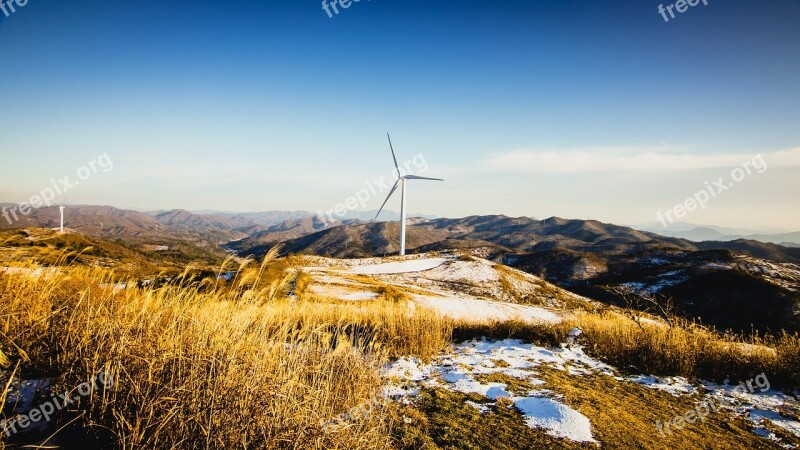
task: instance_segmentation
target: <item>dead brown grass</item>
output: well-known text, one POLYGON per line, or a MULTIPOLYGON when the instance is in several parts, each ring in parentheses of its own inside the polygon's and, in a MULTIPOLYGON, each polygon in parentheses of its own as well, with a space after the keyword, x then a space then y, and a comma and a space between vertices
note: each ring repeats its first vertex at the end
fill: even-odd
POLYGON ((720 412, 709 415, 704 422, 698 421, 672 433, 660 434, 656 426, 657 421, 666 422, 695 408, 699 400, 694 396, 676 397, 664 392, 647 388, 632 382, 621 383, 605 375, 570 376, 567 372, 543 367, 538 376, 559 395, 563 396, 562 401, 578 410, 591 420, 594 437, 603 443, 603 448, 616 449, 642 448, 662 450, 683 449, 690 450, 713 449, 746 449, 775 448, 776 446, 754 434, 749 423, 743 418, 720 412))
POLYGON ((568 322, 566 326, 579 326, 584 332, 583 338, 589 352, 620 368, 628 368, 642 372, 663 375, 680 375, 688 377, 699 377, 721 381, 727 378, 734 380, 747 380, 764 371, 773 385, 787 387, 800 386, 798 371, 800 348, 800 336, 784 333, 778 336, 764 336, 756 334, 748 336, 725 335, 691 322, 675 318, 671 328, 664 324, 646 323, 641 327, 631 320, 617 313, 606 312, 602 314, 580 314, 568 322))
MULTIPOLYGON (((102 371, 112 374, 115 388, 92 396, 78 406, 80 433, 99 435, 105 448, 420 448, 475 448, 495 442, 488 438, 493 430, 508 438, 522 434, 538 445, 575 446, 529 430, 512 409, 500 407, 477 428, 468 425, 480 415, 462 403, 468 396, 433 391, 424 393, 418 408, 379 408, 333 431, 322 426, 330 419, 371 402, 382 389, 378 369, 388 358, 412 355, 427 361, 453 340, 460 341, 476 337, 517 338, 531 342, 557 344, 565 341, 572 326, 583 329, 582 341, 587 351, 621 368, 657 374, 720 379, 745 380, 765 371, 774 386, 800 386, 800 338, 795 335, 735 337, 723 335, 695 324, 679 321, 675 327, 645 323, 642 327, 615 311, 577 314, 555 325, 520 322, 453 322, 423 308, 411 308, 406 289, 383 284, 381 299, 361 302, 325 302, 307 294, 310 278, 272 253, 259 266, 248 260, 238 265, 239 276, 230 284, 211 277, 200 280, 187 275, 160 287, 116 289, 117 274, 101 268, 64 267, 35 278, 24 272, 0 276, 0 363, 27 378, 47 376, 54 379, 60 393, 102 371)), ((600 377, 582 387, 552 372, 547 384, 562 386, 561 393, 595 423, 604 442, 645 443, 664 448, 647 436, 651 414, 637 418, 626 407, 644 408, 660 400, 632 387, 631 393, 618 393, 600 377), (627 440, 618 433, 643 427, 627 440), (629 424, 615 429, 615 414, 629 424)), ((681 411, 687 404, 662 404, 664 412, 681 411)), ((36 267, 21 260, 16 265, 32 270, 36 267)), ((705 430, 713 437, 718 429, 705 430)))
POLYGON ((580 341, 589 353, 623 370, 639 373, 700 378, 722 381, 728 378, 732 381, 745 381, 765 371, 774 387, 800 387, 800 335, 784 333, 776 336, 757 335, 739 336, 719 333, 712 329, 677 318, 673 319, 674 326, 670 328, 663 323, 644 323, 640 325, 621 314, 610 310, 605 310, 598 313, 582 312, 576 313, 557 324, 534 324, 522 321, 459 321, 453 324, 453 339, 458 342, 483 337, 497 339, 513 338, 542 345, 557 345, 566 341, 570 330, 576 326, 583 331, 580 341))
POLYGON ((259 267, 244 263, 234 285, 228 286, 211 279, 147 288, 114 289, 114 274, 101 269, 81 267, 66 268, 47 277, 34 278, 24 274, 0 276, 0 347, 8 365, 18 364, 23 377, 50 376, 59 388, 68 389, 102 370, 114 376, 115 388, 80 404, 82 433, 103 435, 102 447, 118 448, 391 448, 388 431, 393 417, 379 410, 333 432, 320 425, 334 416, 368 402, 378 395, 381 384, 377 369, 391 355, 414 355, 428 359, 449 341, 448 326, 435 314, 418 309, 413 316, 405 305, 377 301, 370 304, 334 305, 287 297, 297 272, 273 269, 282 265, 271 254, 259 267))

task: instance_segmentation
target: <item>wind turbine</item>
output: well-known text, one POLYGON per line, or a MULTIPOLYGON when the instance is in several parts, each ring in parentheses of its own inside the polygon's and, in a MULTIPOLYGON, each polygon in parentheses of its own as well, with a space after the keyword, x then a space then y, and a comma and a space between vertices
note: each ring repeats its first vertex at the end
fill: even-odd
POLYGON ((58 205, 60 212, 60 233, 64 233, 64 212, 65 206, 62 202, 62 204, 58 205))
POLYGON ((387 133, 387 138, 389 142, 392 155, 398 178, 389 193, 386 199, 378 211, 373 221, 376 220, 379 214, 399 185, 401 186, 401 199, 400 222, 400 256, 405 255, 406 218, 406 189, 407 181, 412 180, 423 180, 444 181, 443 179, 422 177, 413 175, 402 175, 395 155, 389 133, 387 133))

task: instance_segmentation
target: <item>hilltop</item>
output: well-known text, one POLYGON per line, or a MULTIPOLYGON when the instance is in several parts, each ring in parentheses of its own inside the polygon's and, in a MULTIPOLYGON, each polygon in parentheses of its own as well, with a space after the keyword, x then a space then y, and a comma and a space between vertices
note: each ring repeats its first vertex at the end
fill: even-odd
MULTIPOLYGON (((408 228, 407 245, 411 252, 459 250, 528 272, 566 289, 611 304, 621 305, 625 300, 612 289, 620 287, 674 299, 675 312, 687 318, 699 318, 703 322, 739 332, 752 330, 800 330, 800 250, 772 244, 744 240, 698 243, 636 230, 627 227, 593 221, 552 218, 541 220, 500 216, 474 216, 461 219, 414 219, 408 228)), ((398 249, 399 224, 391 222, 337 226, 283 241, 282 250, 290 254, 307 254, 343 258, 356 258, 396 254, 398 249)), ((288 236, 266 232, 259 235, 257 242, 247 239, 231 244, 241 256, 260 256, 288 236)))

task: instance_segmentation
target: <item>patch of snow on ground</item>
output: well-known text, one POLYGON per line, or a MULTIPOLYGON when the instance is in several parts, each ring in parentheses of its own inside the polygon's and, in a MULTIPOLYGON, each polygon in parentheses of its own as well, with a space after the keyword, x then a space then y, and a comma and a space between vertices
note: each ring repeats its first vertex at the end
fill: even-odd
POLYGON ((445 316, 458 320, 510 320, 515 319, 535 323, 558 323, 562 320, 559 315, 544 308, 534 306, 514 304, 451 296, 413 295, 414 300, 422 305, 432 309, 445 316))
POLYGON ((664 391, 676 396, 687 394, 690 394, 696 391, 696 387, 691 384, 686 378, 680 377, 661 377, 642 375, 638 375, 627 378, 630 380, 650 388, 664 391))
POLYGON ((731 266, 712 262, 709 262, 702 266, 704 269, 713 270, 731 270, 732 268, 731 266))
POLYGON ((352 267, 350 271, 357 274, 371 275, 378 274, 386 274, 405 273, 426 271, 440 266, 449 260, 445 258, 429 258, 425 259, 420 259, 392 262, 352 267))
POLYGON ((769 383, 756 384, 750 383, 753 387, 752 392, 745 385, 735 386, 727 384, 721 385, 705 381, 704 388, 710 392, 706 397, 706 401, 712 401, 720 407, 729 409, 747 418, 753 425, 756 433, 771 439, 776 439, 774 435, 762 427, 764 422, 768 422, 777 427, 781 428, 800 438, 800 421, 782 415, 779 411, 791 411, 795 417, 800 416, 800 397, 796 392, 794 396, 772 389, 767 389, 769 383))
POLYGON ((440 265, 429 272, 425 274, 426 278, 440 281, 451 282, 461 282, 465 280, 478 284, 498 281, 500 277, 492 262, 480 260, 467 261, 453 260, 446 264, 440 265))
POLYGON ((528 425, 533 427, 546 429, 549 435, 561 438, 567 438, 579 442, 596 442, 592 435, 590 420, 579 412, 553 399, 544 397, 526 397, 515 400, 514 404, 523 414, 528 425))
POLYGON ((478 410, 481 414, 485 414, 491 411, 491 405, 484 404, 478 403, 468 400, 464 402, 478 410))
POLYGON ((531 389, 526 392, 511 392, 505 383, 480 380, 480 376, 497 373, 526 381, 531 387, 546 384, 536 376, 536 368, 542 366, 553 367, 562 370, 575 367, 588 373, 592 370, 610 371, 610 367, 585 355, 580 347, 562 345, 558 348, 547 348, 523 343, 519 340, 507 339, 498 341, 474 340, 454 345, 452 354, 443 355, 434 360, 430 365, 423 366, 415 358, 402 358, 384 367, 383 376, 392 378, 390 386, 384 391, 386 396, 416 396, 419 385, 438 386, 457 392, 478 394, 487 398, 487 403, 467 402, 484 414, 490 412, 494 401, 500 398, 508 398, 519 411, 529 426, 543 429, 553 436, 570 439, 577 442, 596 442, 592 435, 590 420, 581 413, 556 399, 553 391, 546 389, 531 389), (407 384, 400 389, 396 384, 399 379, 407 384))
POLYGON ((669 263, 668 259, 657 257, 651 257, 644 261, 651 263, 649 264, 659 265, 663 265, 669 263))
POLYGON ((385 366, 381 373, 382 377, 403 379, 409 381, 420 381, 427 377, 431 371, 431 367, 423 365, 416 357, 403 357, 385 366))
POLYGON ((439 383, 432 376, 433 366, 425 364, 415 357, 402 357, 391 363, 385 365, 381 371, 381 376, 388 381, 383 390, 383 396, 388 398, 404 400, 408 397, 415 397, 419 391, 419 384, 430 386, 434 386, 439 383))
POLYGON ((632 282, 622 283, 621 286, 628 288, 636 293, 653 295, 668 287, 682 283, 688 279, 685 275, 681 275, 681 271, 671 271, 659 275, 655 281, 649 284, 641 282, 632 282))
POLYGON ((751 383, 754 389, 749 390, 746 384, 736 386, 705 381, 696 387, 683 377, 660 377, 640 375, 626 378, 651 388, 665 391, 677 396, 694 394, 698 392, 702 393, 700 398, 697 402, 698 405, 704 404, 712 410, 726 410, 735 415, 741 416, 750 421, 753 427, 753 432, 765 438, 775 441, 780 441, 777 436, 764 427, 766 421, 800 438, 800 422, 780 413, 790 411, 792 416, 796 417, 800 416, 800 392, 793 395, 769 389, 768 383, 756 384, 751 383))
MULTIPOLYGON (((527 344, 515 339, 497 340, 480 339, 453 345, 450 353, 439 356, 430 364, 423 364, 414 358, 402 358, 384 368, 383 375, 391 379, 383 395, 404 401, 417 394, 422 386, 438 387, 464 393, 474 393, 486 397, 486 402, 468 402, 483 414, 491 412, 496 400, 505 397, 520 411, 529 426, 546 430, 549 434, 579 442, 596 442, 592 434, 590 420, 578 411, 563 403, 558 395, 546 387, 546 383, 539 378, 537 371, 544 367, 565 371, 574 376, 603 373, 621 382, 633 382, 677 396, 698 395, 697 403, 712 402, 717 408, 749 420, 756 434, 779 443, 779 438, 767 428, 767 423, 800 437, 800 389, 791 394, 767 389, 767 383, 758 384, 756 379, 752 390, 727 384, 722 385, 709 382, 693 383, 682 377, 660 377, 644 375, 622 377, 616 375, 612 367, 588 356, 579 345, 564 344, 550 348, 527 344), (501 374, 527 383, 531 389, 516 390, 501 382, 484 380, 482 375, 501 374)), ((579 335, 577 328, 570 334, 579 335)))
POLYGON ((645 291, 646 286, 644 283, 640 282, 625 282, 627 283, 622 283, 621 286, 635 292, 640 292, 645 291))
MULTIPOLYGON (((486 319, 495 320, 518 319, 530 322, 546 322, 555 323, 561 320, 559 315, 551 311, 560 305, 551 294, 541 293, 543 280, 522 272, 505 278, 508 283, 501 283, 501 273, 494 262, 476 259, 467 261, 448 255, 421 254, 387 260, 383 258, 372 258, 352 260, 323 260, 319 258, 306 260, 312 265, 302 267, 303 272, 311 275, 314 285, 331 285, 349 287, 353 290, 374 291, 374 285, 352 275, 366 275, 377 282, 411 289, 421 295, 412 296, 417 303, 430 307, 447 316, 458 319, 482 319, 481 314, 486 314, 486 319), (528 296, 542 300, 542 305, 519 304, 515 301, 528 296), (514 287, 507 292, 505 287, 510 283, 514 287), (502 302, 512 296, 512 302, 502 302)), ((565 291, 559 291, 565 296, 582 299, 565 291)), ((331 292, 329 297, 337 297, 337 292, 331 292)))
POLYGON ((359 291, 361 292, 353 292, 342 295, 339 299, 346 300, 350 300, 354 301, 363 300, 372 300, 377 298, 377 294, 373 292, 359 291))
POLYGON ((0 272, 8 274, 22 274, 27 275, 34 278, 42 276, 50 277, 54 275, 60 269, 52 267, 48 268, 44 267, 37 268, 17 267, 0 267, 0 272))
POLYGON ((311 285, 310 290, 313 294, 321 296, 335 298, 341 300, 356 301, 369 300, 373 300, 379 297, 377 293, 365 290, 353 290, 345 287, 332 285, 311 285))

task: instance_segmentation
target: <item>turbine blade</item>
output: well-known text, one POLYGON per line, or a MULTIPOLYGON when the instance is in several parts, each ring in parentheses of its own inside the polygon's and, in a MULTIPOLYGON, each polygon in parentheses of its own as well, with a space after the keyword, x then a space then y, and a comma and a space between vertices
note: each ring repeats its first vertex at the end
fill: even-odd
POLYGON ((400 176, 400 172, 398 163, 394 152, 393 149, 392 143, 388 131, 387 133, 387 137, 389 141, 390 147, 390 149, 392 153, 394 163, 397 170, 398 176, 399 177, 400 176))
POLYGON ((412 175, 407 175, 403 178, 410 179, 428 180, 439 181, 444 181, 443 179, 433 178, 424 177, 412 175))
POLYGON ((399 178, 395 183, 393 187, 390 191, 388 195, 378 211, 378 212, 375 217, 372 221, 374 222, 378 217, 383 208, 397 188, 400 182, 399 178))

